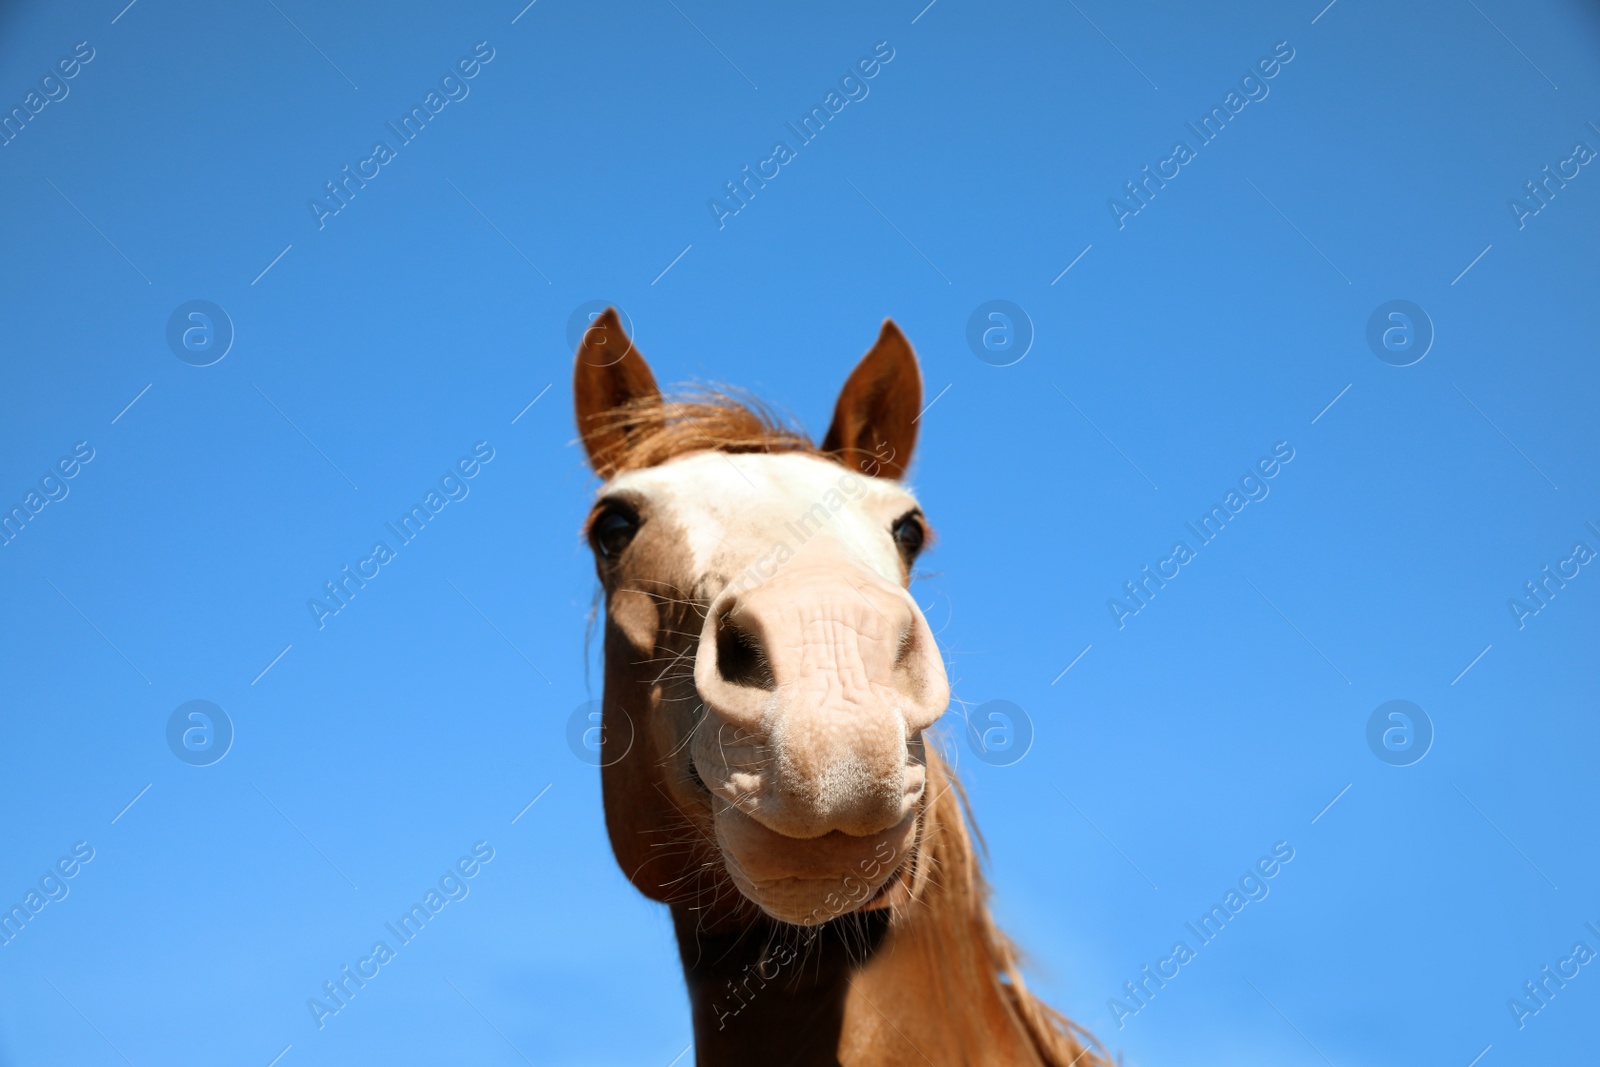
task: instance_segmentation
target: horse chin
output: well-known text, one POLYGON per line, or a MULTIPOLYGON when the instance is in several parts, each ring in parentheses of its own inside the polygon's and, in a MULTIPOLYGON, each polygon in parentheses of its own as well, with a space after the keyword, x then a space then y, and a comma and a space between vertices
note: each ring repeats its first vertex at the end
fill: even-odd
POLYGON ((774 920, 800 926, 816 926, 849 913, 890 906, 892 880, 907 864, 917 841, 918 815, 914 810, 897 825, 876 834, 858 837, 836 831, 814 838, 794 838, 776 832, 731 805, 719 802, 713 806, 716 837, 728 875, 741 894, 774 920))

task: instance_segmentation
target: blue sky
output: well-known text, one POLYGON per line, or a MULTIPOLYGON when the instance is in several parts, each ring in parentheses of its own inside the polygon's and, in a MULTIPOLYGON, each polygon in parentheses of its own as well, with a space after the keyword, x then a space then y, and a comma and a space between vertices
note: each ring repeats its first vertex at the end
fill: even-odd
POLYGON ((1523 988, 1600 935, 1600 865, 1593 852, 1600 573, 1575 546, 1600 551, 1594 241, 1600 198, 1600 89, 1596 13, 1579 3, 1105 5, 827 4, 786 13, 686 0, 612 8, 565 3, 171 5, 167 2, 12 4, 0 18, 0 109, 18 110, 1 149, 0 505, 24 508, 0 550, 0 651, 7 681, 0 771, 0 903, 50 899, 0 952, 0 1064, 433 1062, 668 1065, 691 1038, 669 921, 616 871, 603 833, 597 772, 567 747, 568 717, 598 693, 598 650, 584 639, 597 584, 577 532, 594 485, 572 440, 569 319, 592 300, 620 304, 660 379, 733 381, 774 400, 820 435, 843 377, 891 315, 920 351, 930 399, 912 480, 940 537, 916 585, 966 706, 1010 700, 1031 722, 1032 748, 1005 767, 974 758, 957 705, 943 722, 990 848, 996 914, 1029 954, 1031 982, 1133 1064, 1502 1064, 1572 1062, 1600 1036, 1600 966, 1584 966, 1543 1006, 1523 988), (451 902, 320 1030, 305 1004, 444 878, 451 902), (1252 901, 1142 1006, 1122 991, 1277 847, 1293 850, 1252 901), (322 627, 306 604, 432 490, 448 503, 322 627), (205 767, 175 756, 168 722, 196 699, 223 709, 232 746, 205 767), (1020 307, 1033 342, 1018 362, 969 346, 969 319, 995 299, 1020 307), (1402 732, 1369 747, 1369 719, 1395 699, 1422 709, 1432 745, 1413 763, 1402 732), (225 354, 168 344, 177 327, 233 333, 225 354), (838 112, 808 144, 789 129, 833 92, 838 112), (311 206, 346 169, 369 176, 338 209, 311 206), (771 176, 734 214, 724 186, 747 167, 771 176), (408 143, 389 128, 433 93, 437 112, 408 143), (1170 576, 1146 603, 1126 598, 1147 567, 1170 576), (1208 544, 1188 528, 1216 505, 1230 517, 1208 544))

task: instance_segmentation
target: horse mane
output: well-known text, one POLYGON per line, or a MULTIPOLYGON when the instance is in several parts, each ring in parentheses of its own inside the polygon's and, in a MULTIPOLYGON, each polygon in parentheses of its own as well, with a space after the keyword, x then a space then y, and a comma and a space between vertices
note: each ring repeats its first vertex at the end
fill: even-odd
POLYGON ((991 1018, 959 1035, 963 1063, 988 1063, 994 1052, 992 1029, 996 1024, 1022 1036, 1033 1049, 1038 1067, 1111 1067, 1102 1045, 1092 1035, 1036 997, 1028 988, 1020 972, 1021 955, 1012 941, 995 925, 988 906, 989 887, 982 873, 979 853, 984 850, 964 787, 931 744, 927 749, 928 788, 933 797, 924 809, 924 822, 909 906, 896 909, 895 926, 917 925, 918 939, 941 965, 934 972, 949 975, 946 1004, 969 1004, 991 1018))
POLYGON ((725 385, 692 386, 672 396, 654 396, 633 400, 593 419, 599 429, 615 431, 616 444, 599 457, 599 465, 613 474, 660 465, 686 454, 708 450, 729 453, 769 453, 798 452, 842 462, 836 454, 823 452, 795 421, 757 397, 725 385))

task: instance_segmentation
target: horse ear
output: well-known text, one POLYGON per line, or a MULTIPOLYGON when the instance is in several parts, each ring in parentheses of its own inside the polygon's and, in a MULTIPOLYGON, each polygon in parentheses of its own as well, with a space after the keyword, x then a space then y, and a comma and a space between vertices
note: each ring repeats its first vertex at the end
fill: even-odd
POLYGON ((918 362, 909 343, 892 320, 886 319, 876 343, 851 373, 840 394, 831 425, 823 441, 822 451, 838 454, 848 467, 875 476, 899 480, 909 466, 917 435, 917 423, 922 395, 922 383, 918 362))
POLYGON ((603 478, 611 477, 630 436, 658 428, 665 423, 659 405, 660 392, 651 370, 626 334, 615 309, 607 308, 587 329, 577 350, 574 377, 574 391, 577 425, 593 471, 603 478))

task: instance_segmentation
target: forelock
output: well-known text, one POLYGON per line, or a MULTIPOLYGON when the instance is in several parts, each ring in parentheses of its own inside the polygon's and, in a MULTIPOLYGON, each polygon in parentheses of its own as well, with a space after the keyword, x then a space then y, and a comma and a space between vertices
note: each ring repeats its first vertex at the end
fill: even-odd
POLYGON ((723 387, 708 387, 669 397, 651 397, 616 408, 602 420, 607 427, 623 430, 618 445, 602 457, 612 475, 657 466, 692 452, 711 451, 730 453, 806 453, 843 464, 838 455, 823 452, 799 426, 757 398, 723 387))

